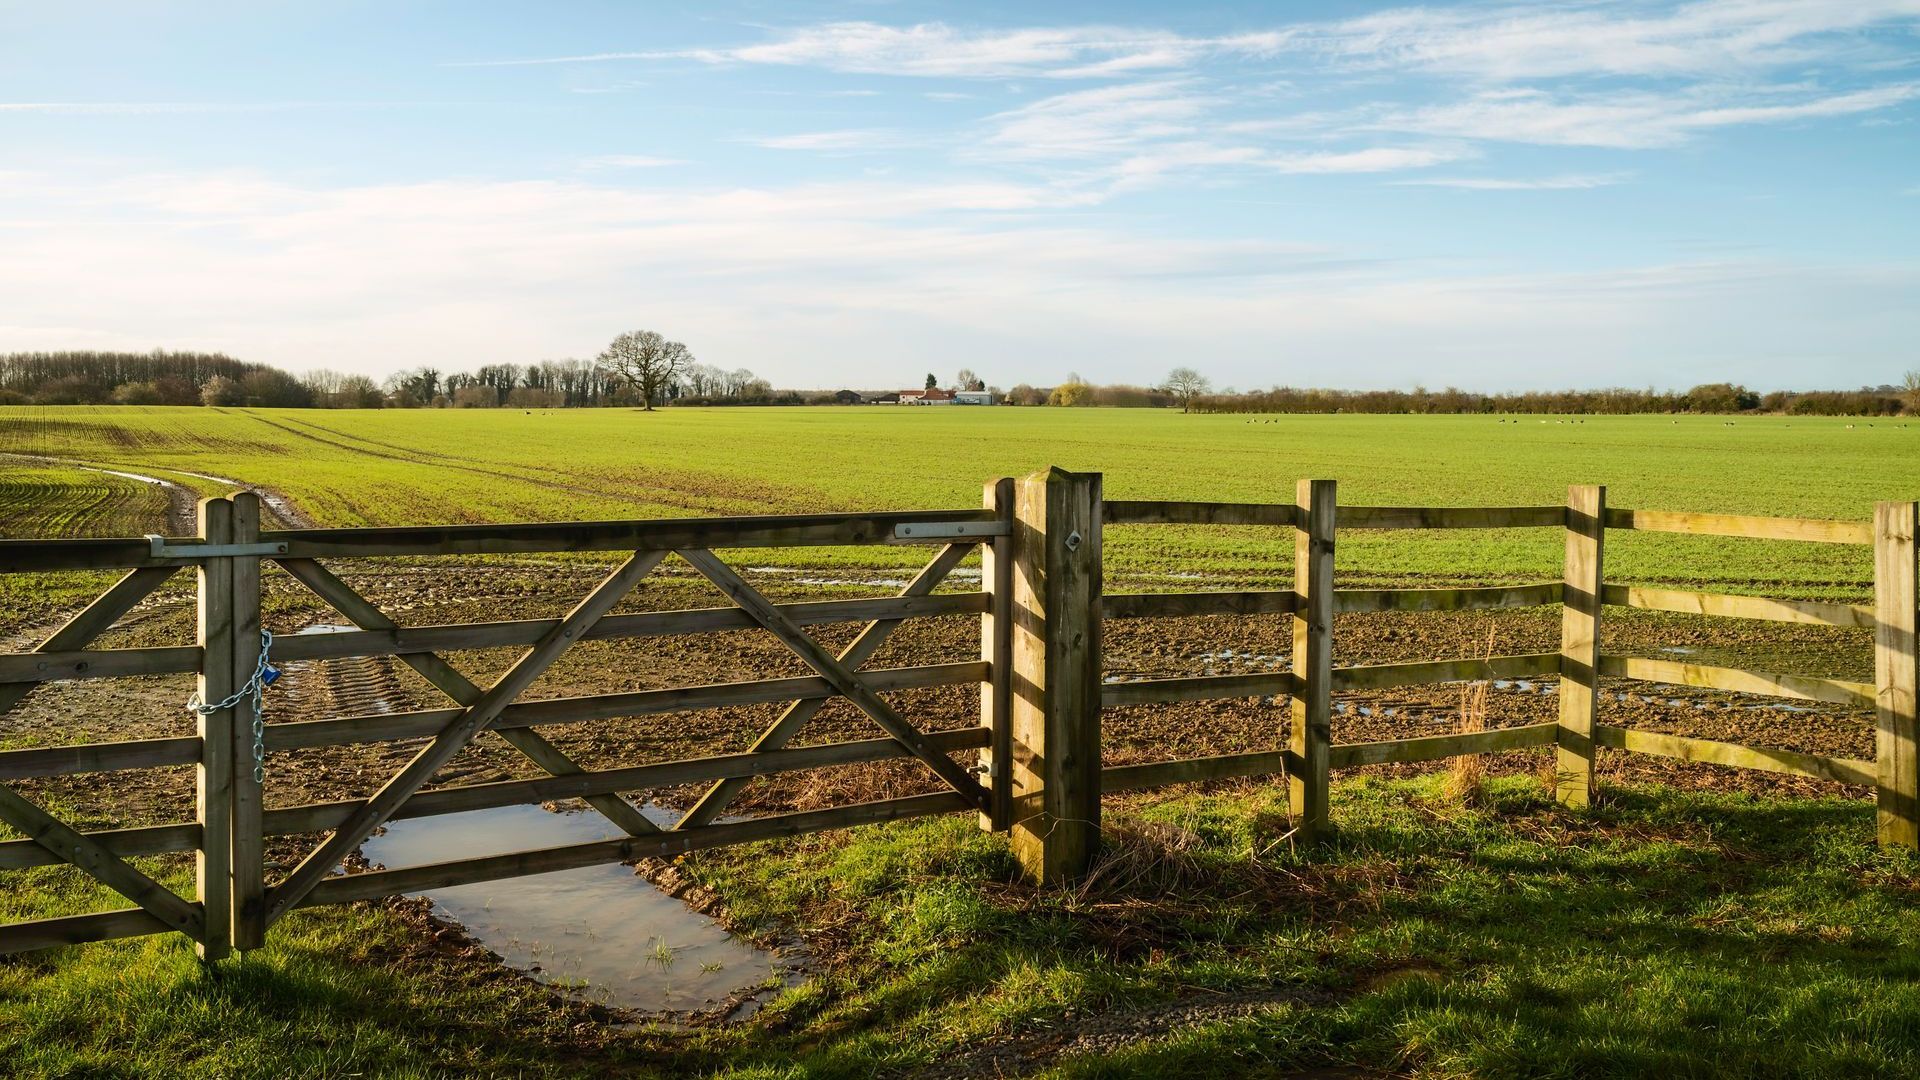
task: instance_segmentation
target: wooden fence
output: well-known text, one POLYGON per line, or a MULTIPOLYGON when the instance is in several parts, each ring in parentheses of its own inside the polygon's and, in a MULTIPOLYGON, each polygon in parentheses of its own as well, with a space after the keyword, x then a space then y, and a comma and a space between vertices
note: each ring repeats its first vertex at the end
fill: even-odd
POLYGON ((1882 503, 1870 524, 1608 509, 1603 488, 1574 487, 1565 506, 1490 508, 1338 507, 1334 481, 1301 481, 1293 504, 1106 502, 1099 475, 1057 471, 988 483, 981 510, 377 529, 263 531, 254 494, 204 501, 193 539, 0 540, 0 573, 120 569, 126 576, 29 652, 0 654, 0 713, 52 681, 197 672, 198 730, 191 736, 0 751, 0 818, 26 838, 0 842, 0 871, 70 863, 130 900, 131 908, 0 926, 0 953, 167 931, 185 933, 208 960, 261 945, 270 926, 295 909, 938 813, 972 812, 1009 839, 1035 877, 1055 881, 1081 872, 1097 847, 1102 793, 1233 776, 1284 775, 1297 825, 1309 837, 1326 829, 1330 769, 1534 747, 1556 747, 1559 798, 1577 807, 1591 797, 1596 747, 1770 770, 1876 787, 1881 842, 1920 847, 1916 736, 1916 504, 1882 503), (1606 532, 1620 529, 1869 545, 1876 552, 1873 608, 1607 585, 1602 570, 1606 532), (561 618, 404 627, 342 581, 322 559, 624 551, 628 556, 561 618), (1639 731, 1600 723, 1601 676, 1872 706, 1878 718, 1875 760, 1840 759, 1639 731), (1600 654, 1599 625, 1606 605, 1876 630, 1875 685, 1600 654), (1335 589, 1334 546, 1339 529, 1559 529, 1567 537, 1564 580, 1490 589, 1335 589), (602 695, 522 700, 540 675, 577 642, 753 629, 771 632, 815 675, 602 695), (1292 532, 1296 586, 1290 590, 1169 594, 1104 594, 1102 528, 1152 524, 1265 526, 1292 532), (1561 679, 1557 723, 1339 746, 1330 740, 1331 693, 1423 683, 1546 675, 1561 679), (626 834, 623 838, 389 870, 336 872, 366 838, 390 820, 569 798, 582 798, 626 834), (1292 671, 1104 683, 1100 665, 1104 619, 1289 612, 1294 638, 1292 671), (1332 626, 1337 613, 1563 607, 1559 653, 1344 667, 1334 664, 1332 626), (1291 699, 1290 744, 1267 751, 1102 768, 1099 719, 1103 707, 1275 695, 1291 699), (538 731, 544 725, 766 702, 787 704, 746 752, 587 771, 538 731), (930 543, 937 553, 896 597, 774 604, 713 553, 721 549, 930 543), (260 721, 252 686, 265 658, 275 662, 395 656, 449 699, 442 709, 260 721), (193 821, 82 833, 7 785, 10 780, 188 764, 197 768, 193 821), (937 793, 735 820, 720 817, 751 777, 911 756, 943 783, 937 793), (427 744, 366 799, 270 808, 268 753, 421 738, 427 744), (197 575, 196 645, 99 650, 92 642, 179 571, 197 575), (980 660, 879 669, 864 666, 904 619, 978 614, 980 660), (353 632, 277 637, 261 657, 261 570, 269 560, 355 625, 353 632), (671 554, 718 586, 732 607, 614 615, 610 611, 671 554), (544 777, 421 790, 481 730, 495 733, 545 773, 544 777), (981 691, 978 727, 924 732, 885 699, 886 692, 969 683, 981 691), (834 697, 853 702, 885 737, 790 747, 806 721, 834 697), (622 794, 699 781, 711 785, 670 827, 655 826, 622 794), (174 893, 127 860, 182 851, 197 856, 193 898, 174 893), (443 654, 524 646, 507 672, 485 687, 464 676, 443 654), (264 851, 267 837, 318 836, 292 870, 269 882, 264 851), (983 552, 978 592, 934 593, 974 549, 983 552), (837 654, 818 644, 804 626, 863 622, 859 635, 837 654))

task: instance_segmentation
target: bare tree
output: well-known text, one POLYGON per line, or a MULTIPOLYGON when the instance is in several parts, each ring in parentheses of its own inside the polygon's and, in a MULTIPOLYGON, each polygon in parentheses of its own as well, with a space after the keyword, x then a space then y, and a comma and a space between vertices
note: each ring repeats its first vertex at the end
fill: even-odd
POLYGON ((971 368, 963 368, 957 374, 955 389, 959 391, 980 391, 985 389, 985 384, 971 368))
POLYGON ((653 411, 655 401, 679 371, 693 363, 693 357, 684 344, 668 340, 656 331, 643 330, 620 334, 596 360, 602 371, 625 382, 641 395, 645 411, 653 411))
POLYGON ((1211 386, 1210 380, 1195 369, 1183 366, 1174 368, 1169 374, 1165 384, 1166 389, 1181 403, 1183 412, 1191 410, 1192 402, 1196 396, 1207 393, 1211 386))
POLYGON ((1905 373, 1901 386, 1901 396, 1906 406, 1907 411, 1916 415, 1920 415, 1920 368, 1905 373))

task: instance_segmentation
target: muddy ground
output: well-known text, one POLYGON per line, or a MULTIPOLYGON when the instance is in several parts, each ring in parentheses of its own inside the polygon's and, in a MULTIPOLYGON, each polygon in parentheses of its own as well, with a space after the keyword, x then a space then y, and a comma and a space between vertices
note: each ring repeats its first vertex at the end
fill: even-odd
MULTIPOLYGON (((342 561, 334 570, 403 625, 559 616, 605 574, 605 565, 528 562, 456 566, 342 561)), ((1873 718, 1867 710, 1608 680, 1603 720, 1658 731, 1845 757, 1873 757, 1873 718)), ((1605 651, 1871 681, 1871 632, 1608 610, 1605 651)), ((768 632, 741 632, 583 643, 559 661, 525 698, 583 695, 811 674, 768 632)), ((193 686, 189 676, 50 683, 0 719, 0 746, 18 747, 186 735, 195 725, 182 704, 193 686)), ((1106 671, 1114 679, 1279 670, 1288 667, 1292 633, 1286 616, 1113 620, 1105 626, 1106 671)), ((1336 624, 1336 662, 1345 665, 1470 655, 1557 651, 1560 611, 1547 608, 1518 612, 1342 615, 1336 624)), ((1285 744, 1289 713, 1284 697, 1110 709, 1103 717, 1103 758, 1114 764, 1272 748, 1285 744)), ((541 732, 589 769, 742 751, 781 709, 772 704, 542 727, 541 732)), ((448 705, 443 696, 390 657, 291 663, 266 700, 270 723, 448 705)), ((151 824, 191 818, 193 769, 182 767, 26 781, 20 787, 90 826, 151 824)), ((283 806, 368 795, 423 745, 413 741, 277 753, 268 760, 267 805, 283 806)), ((924 766, 900 759, 753 781, 735 807, 747 813, 808 809, 939 789, 924 766)), ((1459 685, 1335 695, 1334 739, 1352 742, 1451 732, 1461 723, 1459 685)), ((1869 794, 1830 783, 1603 752, 1602 778, 1798 794, 1869 794)), ((977 659, 979 622, 971 616, 908 621, 868 666, 887 667, 977 659)), ((191 578, 184 576, 134 611, 97 644, 108 648, 193 642, 191 578)), ((725 598, 683 566, 671 563, 651 575, 617 611, 725 606, 725 598)), ((969 685, 888 694, 903 715, 929 731, 977 724, 978 690, 969 685)), ((435 778, 438 786, 542 775, 490 734, 475 742, 435 778)), ((1501 727, 1553 720, 1557 703, 1551 679, 1497 683, 1488 695, 1488 726, 1501 727)), ((762 569, 747 576, 778 600, 889 595, 898 584, 881 578, 824 583, 815 575, 762 569)), ((277 634, 346 621, 275 570, 267 579, 268 624, 277 634)), ((878 727, 847 703, 836 699, 809 722, 796 745, 879 736, 878 727)), ((0 613, 0 652, 30 647, 67 613, 47 608, 0 613)), ((484 685, 514 660, 519 649, 455 653, 455 665, 484 685)), ((1539 751, 1490 758, 1492 771, 1537 772, 1549 759, 1539 751)), ((688 805, 699 790, 687 786, 635 794, 673 807, 688 805)), ((811 628, 830 648, 844 646, 860 628, 854 624, 811 628)), ((1373 772, 1405 772, 1435 766, 1386 766, 1373 772)))

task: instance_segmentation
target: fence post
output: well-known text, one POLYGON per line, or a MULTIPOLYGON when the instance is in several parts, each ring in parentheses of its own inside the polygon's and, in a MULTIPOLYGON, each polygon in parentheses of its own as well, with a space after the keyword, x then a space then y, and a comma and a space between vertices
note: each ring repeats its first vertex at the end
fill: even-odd
POLYGON ((1290 745, 1295 763, 1287 772, 1290 811, 1296 831, 1308 842, 1325 833, 1329 819, 1329 762, 1332 673, 1333 578, 1336 530, 1337 488, 1334 480, 1300 480, 1296 492, 1295 543, 1295 610, 1293 618, 1292 668, 1297 684, 1291 699, 1290 745))
MULTIPOLYGON (((991 665, 988 681, 981 682, 981 723, 989 728, 990 743, 980 751, 980 763, 985 770, 990 803, 981 816, 981 828, 997 832, 1006 831, 1011 825, 1011 696, 1013 623, 1012 619, 1013 539, 1010 533, 981 544, 981 589, 989 595, 989 605, 981 618, 981 657, 991 665)), ((983 507, 995 511, 1000 520, 1011 525, 1014 514, 1015 482, 1011 477, 986 482, 983 494, 983 507)))
POLYGON ((1881 502, 1876 507, 1874 525, 1876 632, 1875 636, 1877 811, 1878 837, 1881 845, 1920 848, 1920 722, 1920 648, 1916 643, 1916 535, 1920 533, 1920 504, 1909 502, 1881 502))
POLYGON ((1594 771, 1595 759, 1594 727, 1597 721, 1605 525, 1605 487, 1593 485, 1576 485, 1569 488, 1567 508, 1558 729, 1556 733, 1556 798, 1564 805, 1577 808, 1589 805, 1595 791, 1594 771))
POLYGON ((1011 700, 1011 843, 1030 877, 1048 884, 1073 878, 1087 870, 1099 843, 1101 767, 1100 728, 1100 626, 1102 486, 1100 474, 1074 474, 1056 468, 1019 480, 1015 494, 1011 700))
MULTIPOLYGON (((196 769, 196 818, 202 833, 196 856, 196 894, 203 921, 202 937, 195 950, 203 961, 216 961, 229 955, 231 941, 232 809, 236 712, 232 708, 197 714, 197 734, 200 741, 200 760, 196 769)), ((197 642, 203 652, 196 699, 203 703, 222 701, 237 688, 232 662, 236 626, 230 557, 203 559, 197 567, 197 642)), ((207 498, 198 503, 198 533, 206 544, 232 544, 233 503, 223 498, 207 498)))
MULTIPOLYGON (((262 717, 257 714, 250 699, 233 710, 232 865, 232 945, 238 950, 253 950, 264 945, 264 847, 262 817, 263 755, 255 755, 260 743, 262 717)), ((241 556, 228 560, 232 565, 234 625, 231 664, 236 686, 250 679, 258 662, 262 624, 261 559, 257 556, 241 556)), ((232 534, 235 544, 257 544, 260 530, 260 498, 254 491, 241 491, 232 496, 232 534)))

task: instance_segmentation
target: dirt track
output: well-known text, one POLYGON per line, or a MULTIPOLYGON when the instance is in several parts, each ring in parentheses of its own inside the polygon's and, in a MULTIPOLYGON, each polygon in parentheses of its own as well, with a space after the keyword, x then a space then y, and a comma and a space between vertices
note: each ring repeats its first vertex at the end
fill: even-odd
MULTIPOLYGON (((408 625, 558 616, 606 572, 604 565, 496 562, 483 567, 338 563, 335 570, 389 614, 408 625)), ((1610 723, 1838 756, 1872 758, 1872 716, 1863 710, 1610 680, 1602 710, 1610 723)), ((560 661, 527 697, 568 696, 810 674, 770 633, 738 632, 582 644, 560 661)), ((1867 632, 1609 611, 1606 650, 1870 681, 1870 636, 1867 632)), ((49 684, 0 720, 0 739, 14 747, 190 734, 194 725, 181 704, 193 685, 186 676, 49 684)), ((1292 636, 1285 616, 1112 621, 1106 625, 1106 666, 1110 679, 1285 669, 1292 636)), ((1555 651, 1559 640, 1558 610, 1496 613, 1342 616, 1336 625, 1336 656, 1342 665, 1480 654, 1555 651)), ((1288 712, 1284 698, 1110 709, 1105 715, 1103 757, 1111 764, 1284 746, 1288 712)), ((743 750, 780 708, 763 705, 545 727, 542 731, 587 768, 604 768, 743 750)), ((440 694, 391 658, 292 663, 267 700, 271 722, 446 705, 440 694)), ((93 823, 146 824, 191 817, 192 769, 173 768, 28 782, 25 789, 76 807, 93 823)), ((268 805, 283 806, 369 794, 421 745, 412 741, 275 754, 269 763, 268 805)), ((754 781, 738 806, 748 812, 801 809, 937 789, 937 782, 919 764, 892 761, 754 781)), ((1438 686, 1336 696, 1335 740, 1352 742, 1457 730, 1460 687, 1438 686)), ((1814 781, 1607 753, 1602 775, 1773 792, 1833 792, 1845 789, 1814 781)), ((869 666, 886 667, 977 659, 979 623, 971 616, 907 622, 869 666)), ((100 642, 104 647, 192 642, 191 580, 183 576, 100 642)), ((969 685, 889 694, 904 715, 928 730, 976 724, 977 692, 969 685)), ((504 743, 488 735, 455 759, 435 780, 444 785, 540 775, 504 743)), ((721 606, 725 600, 684 568, 657 571, 619 611, 721 606)), ((1488 724, 1498 727, 1552 720, 1557 706, 1552 679, 1495 684, 1488 724)), ((342 620, 277 571, 268 579, 268 625, 279 634, 342 620)), ((833 701, 808 723, 798 744, 878 736, 878 728, 844 701, 833 701)), ((806 586, 792 575, 760 574, 754 582, 778 599, 888 595, 890 586, 806 586)), ((484 684, 510 664, 518 650, 496 649, 455 655, 456 666, 484 684)), ((19 648, 59 616, 51 611, 18 613, 16 625, 0 625, 0 643, 19 648)), ((1494 770, 1535 771, 1547 760, 1540 753, 1511 753, 1490 762, 1494 770)), ((813 628, 830 648, 846 644, 857 625, 813 628)), ((647 798, 682 806, 696 793, 692 788, 644 793, 647 798)))

